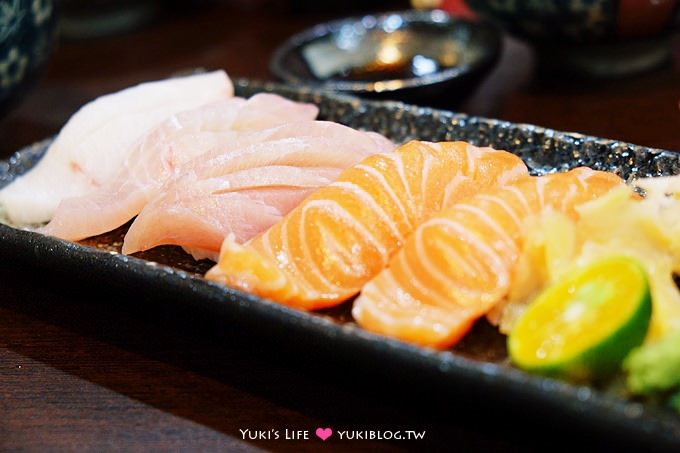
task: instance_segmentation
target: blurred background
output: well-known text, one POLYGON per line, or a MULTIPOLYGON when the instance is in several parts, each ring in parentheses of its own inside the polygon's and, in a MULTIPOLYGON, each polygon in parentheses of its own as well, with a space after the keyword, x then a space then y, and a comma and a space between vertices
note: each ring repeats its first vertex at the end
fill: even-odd
POLYGON ((501 0, 404 0, 329 1, 207 0, 190 1, 171 0, 0 0, 0 37, 11 34, 12 21, 33 17, 33 29, 26 32, 23 38, 38 39, 41 51, 25 51, 25 59, 19 48, 5 36, 0 46, 0 74, 10 74, 16 81, 5 82, 8 100, 0 113, 0 155, 5 156, 41 138, 55 134, 73 112, 92 98, 130 85, 197 68, 223 68, 233 77, 275 79, 269 64, 275 50, 295 34, 326 21, 369 13, 438 7, 463 20, 484 20, 497 25, 502 34, 502 48, 497 61, 473 89, 441 96, 439 106, 458 111, 630 141, 653 147, 679 149, 675 139, 680 121, 678 117, 680 46, 677 30, 678 4, 677 0, 547 0, 540 2, 521 2, 501 0), (651 127, 628 133, 641 123, 655 124, 651 127), (29 80, 22 86, 18 81, 20 74, 29 80), (593 112, 600 113, 598 122, 593 122, 593 112), (41 31, 35 21, 42 17, 41 31), (29 62, 29 54, 38 62, 29 62))

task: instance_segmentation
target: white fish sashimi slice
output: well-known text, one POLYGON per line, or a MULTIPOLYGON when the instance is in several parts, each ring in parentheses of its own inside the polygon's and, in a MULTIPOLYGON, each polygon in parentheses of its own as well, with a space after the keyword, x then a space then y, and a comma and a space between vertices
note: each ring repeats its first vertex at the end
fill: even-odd
POLYGON ((284 125, 267 132, 266 140, 228 152, 222 149, 212 150, 187 163, 186 169, 195 173, 199 179, 206 179, 220 176, 232 171, 263 165, 280 164, 306 166, 334 166, 345 168, 355 164, 363 158, 376 153, 389 152, 395 149, 394 143, 379 134, 360 131, 334 122, 324 121, 302 121, 284 125))
POLYGON ((394 150, 395 146, 394 142, 391 141, 381 134, 373 131, 365 131, 364 133, 370 138, 371 138, 379 149, 379 153, 385 152, 389 152, 394 150))
POLYGON ((330 183, 343 170, 357 163, 370 154, 394 150, 394 145, 389 140, 332 122, 313 121, 283 126, 278 132, 286 128, 298 135, 269 140, 209 158, 210 152, 188 163, 182 173, 167 180, 159 195, 140 212, 125 236, 122 253, 129 254, 163 244, 173 244, 189 249, 200 249, 217 252, 227 234, 234 234, 237 241, 244 241, 265 230, 315 190, 330 183), (256 218, 257 209, 251 212, 254 217, 243 218, 243 209, 235 204, 220 205, 220 199, 241 199, 235 195, 248 193, 249 198, 257 197, 258 192, 270 193, 274 183, 269 179, 274 177, 280 186, 283 177, 289 176, 288 186, 300 187, 301 182, 320 175, 328 180, 318 182, 308 190, 296 191, 298 198, 291 198, 287 192, 284 199, 276 199, 276 204, 268 205, 281 214, 275 221, 271 210, 260 209, 262 219, 256 218), (195 227, 199 224, 222 225, 219 229, 205 230, 195 227), (247 177, 251 183, 234 187, 238 177, 247 177), (212 238, 209 247, 202 238, 212 238), (189 221, 191 228, 182 226, 189 221), (289 168, 297 168, 297 174, 289 168), (165 231, 176 230, 171 234, 165 231))
POLYGON ((328 184, 340 174, 341 170, 337 168, 305 168, 274 165, 247 169, 228 174, 222 177, 198 181, 194 175, 189 175, 177 181, 143 209, 126 234, 122 251, 127 254, 169 244, 179 245, 191 250, 198 249, 203 251, 202 256, 211 256, 218 251, 225 236, 232 233, 238 241, 246 241, 275 223, 319 187, 328 184))
POLYGON ((318 107, 314 104, 292 101, 272 93, 259 93, 250 97, 247 103, 241 111, 231 127, 235 130, 252 130, 268 128, 274 125, 304 120, 312 120, 316 118, 319 112, 318 107))
POLYGON ((64 200, 58 207, 50 223, 38 231, 46 234, 70 240, 76 240, 110 231, 122 225, 139 213, 146 203, 157 194, 166 179, 180 170, 185 163, 212 150, 223 153, 268 139, 276 130, 261 129, 274 127, 292 121, 312 120, 318 112, 316 106, 294 102, 277 95, 269 94, 258 94, 249 99, 233 98, 204 105, 172 116, 148 133, 135 144, 113 181, 88 195, 64 200), (258 122, 253 120, 257 111, 262 115, 258 122))
MULTIPOLYGON (((231 192, 254 190, 264 188, 274 188, 285 186, 315 189, 328 184, 338 177, 342 170, 336 167, 295 167, 280 165, 272 165, 264 167, 259 167, 237 171, 220 178, 208 180, 210 185, 210 191, 202 191, 214 195, 219 195, 231 192)), ((182 179, 181 184, 192 184, 190 178, 182 179)), ((178 188, 178 184, 173 187, 178 188)))
POLYGON ((99 97, 80 108, 68 121, 49 148, 45 156, 30 172, 18 178, 0 192, 0 201, 10 222, 16 225, 36 224, 50 220, 60 201, 69 197, 82 196, 105 185, 114 177, 130 151, 134 142, 150 129, 173 114, 210 102, 233 96, 233 85, 225 72, 221 70, 207 73, 143 83, 117 92, 99 97))
POLYGON ((173 173, 182 163, 214 147, 220 142, 233 140, 235 132, 219 132, 219 126, 223 129, 232 123, 239 109, 246 101, 242 98, 232 97, 173 115, 136 142, 113 180, 108 184, 84 196, 64 199, 58 206, 50 222, 37 230, 42 233, 70 240, 77 240, 112 230, 128 221, 138 213, 168 175, 173 173))

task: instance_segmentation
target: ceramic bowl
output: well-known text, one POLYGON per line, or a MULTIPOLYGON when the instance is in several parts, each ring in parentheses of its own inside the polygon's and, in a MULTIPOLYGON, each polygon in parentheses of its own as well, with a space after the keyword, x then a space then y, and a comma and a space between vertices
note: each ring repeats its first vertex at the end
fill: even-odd
POLYGON ((270 69, 280 80, 296 86, 305 85, 369 98, 394 99, 406 102, 437 107, 450 107, 467 96, 497 62, 501 48, 500 32, 497 27, 488 22, 457 19, 440 10, 419 11, 410 10, 348 18, 317 25, 292 37, 275 51, 270 62, 270 69))
POLYGON ((680 3, 676 0, 551 0, 529 1, 493 0, 443 0, 443 8, 454 8, 456 4, 465 6, 479 16, 496 22, 511 34, 529 42, 539 51, 544 62, 571 72, 581 72, 597 76, 627 75, 647 70, 668 61, 671 57, 670 32, 677 27, 680 16, 680 3))
POLYGON ((56 16, 55 5, 52 0, 0 0, 0 115, 6 113, 27 92, 43 69, 53 49, 56 38, 56 16))
POLYGON ((657 36, 663 34, 675 25, 680 12, 676 0, 550 0, 532 1, 466 0, 467 6, 478 14, 492 18, 502 23, 510 33, 536 43, 556 43, 589 44, 626 41, 630 39, 657 36))

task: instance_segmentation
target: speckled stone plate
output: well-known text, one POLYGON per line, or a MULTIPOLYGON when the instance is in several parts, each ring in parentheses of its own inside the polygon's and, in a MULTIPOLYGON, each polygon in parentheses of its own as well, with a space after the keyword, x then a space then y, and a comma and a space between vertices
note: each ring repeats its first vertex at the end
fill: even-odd
MULTIPOLYGON (((649 446, 680 449, 680 416, 660 407, 622 399, 607 391, 531 375, 514 368, 508 363, 502 336, 488 326, 479 324, 456 348, 445 351, 429 350, 365 332, 351 321, 349 303, 334 309, 317 313, 306 313, 208 282, 200 276, 210 267, 210 262, 196 262, 177 248, 162 247, 130 257, 119 253, 125 226, 113 232, 77 243, 68 242, 0 224, 0 256, 24 260, 41 267, 80 276, 85 275, 135 291, 144 289, 162 297, 245 326, 255 332, 274 332, 306 342, 314 342, 339 356, 352 357, 377 368, 392 367, 412 372, 422 384, 455 386, 480 392, 488 399, 521 402, 522 411, 534 410, 576 420, 620 441, 631 439, 649 446)), ((629 180, 641 176, 680 174, 680 153, 647 148, 626 143, 518 124, 389 102, 371 102, 319 92, 245 80, 235 80, 237 95, 247 96, 260 91, 272 91, 293 99, 315 103, 319 106, 321 118, 382 133, 398 142, 416 138, 432 141, 458 139, 511 151, 521 156, 535 174, 558 171, 581 165, 615 172, 629 180)), ((32 167, 43 154, 49 139, 19 151, 7 161, 0 163, 0 187, 32 167)))

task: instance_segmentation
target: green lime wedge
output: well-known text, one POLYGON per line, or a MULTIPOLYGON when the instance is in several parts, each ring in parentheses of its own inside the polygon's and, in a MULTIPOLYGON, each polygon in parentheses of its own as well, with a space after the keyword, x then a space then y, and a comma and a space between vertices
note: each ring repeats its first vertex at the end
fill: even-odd
POLYGON ((637 261, 628 257, 616 256, 602 259, 572 271, 560 281, 547 289, 532 302, 512 330, 508 339, 508 350, 512 362, 521 369, 551 376, 557 376, 580 381, 605 378, 619 370, 623 359, 631 350, 643 342, 649 325, 652 310, 650 288, 645 270, 637 261))

